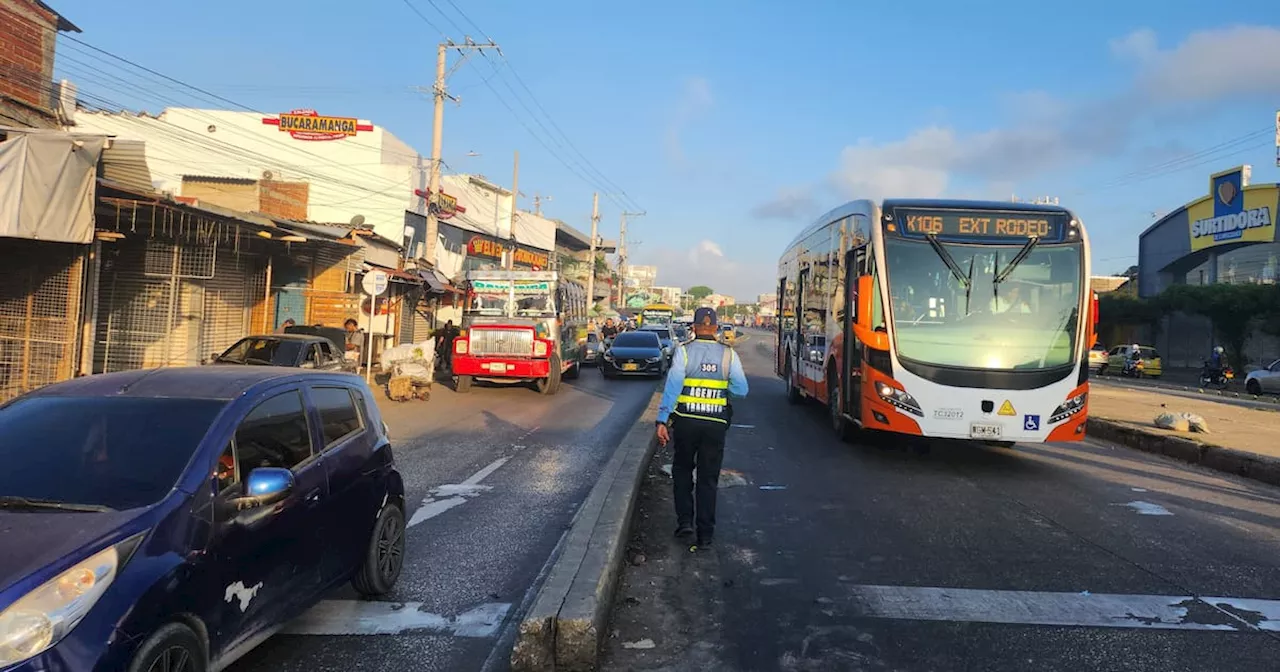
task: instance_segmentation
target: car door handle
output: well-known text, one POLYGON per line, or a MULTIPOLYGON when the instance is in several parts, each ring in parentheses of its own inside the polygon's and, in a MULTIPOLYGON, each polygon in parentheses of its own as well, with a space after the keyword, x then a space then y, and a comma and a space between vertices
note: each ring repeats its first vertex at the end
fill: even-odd
POLYGON ((320 502, 321 497, 321 488, 316 488, 306 494, 303 501, 309 506, 312 506, 320 502))

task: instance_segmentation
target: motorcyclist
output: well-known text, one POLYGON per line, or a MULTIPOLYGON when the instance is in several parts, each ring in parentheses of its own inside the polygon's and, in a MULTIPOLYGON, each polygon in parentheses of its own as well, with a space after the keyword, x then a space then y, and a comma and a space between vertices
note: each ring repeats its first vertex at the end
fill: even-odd
POLYGON ((1132 344, 1130 347, 1131 351, 1129 356, 1124 365, 1124 371, 1130 373, 1136 370, 1141 363, 1142 359, 1140 345, 1136 344, 1132 344))
POLYGON ((1223 346, 1215 346, 1212 351, 1209 360, 1209 366, 1212 371, 1220 371, 1225 368, 1225 362, 1226 360, 1223 346))

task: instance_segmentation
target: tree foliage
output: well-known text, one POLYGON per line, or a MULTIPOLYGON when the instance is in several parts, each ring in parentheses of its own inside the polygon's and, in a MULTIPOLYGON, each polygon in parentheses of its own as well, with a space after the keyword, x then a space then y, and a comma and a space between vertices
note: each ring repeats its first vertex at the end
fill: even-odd
POLYGON ((701 285, 689 287, 687 293, 696 300, 701 300, 715 292, 711 287, 701 285))
POLYGON ((1269 333, 1280 335, 1280 286, 1247 284, 1214 284, 1210 285, 1173 285, 1158 296, 1146 299, 1114 294, 1104 294, 1099 297, 1099 326, 1157 326, 1163 316, 1176 311, 1204 316, 1212 323, 1215 333, 1227 352, 1229 360, 1239 367, 1244 361, 1244 350, 1252 330, 1255 326, 1269 333))

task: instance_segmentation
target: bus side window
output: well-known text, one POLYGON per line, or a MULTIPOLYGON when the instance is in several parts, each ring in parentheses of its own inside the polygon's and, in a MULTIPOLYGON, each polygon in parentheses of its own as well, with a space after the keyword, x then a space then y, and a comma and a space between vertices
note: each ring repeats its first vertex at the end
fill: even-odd
POLYGON ((874 280, 873 287, 874 294, 872 308, 872 317, 871 321, 874 330, 879 331, 885 331, 886 329, 882 296, 880 290, 880 280, 878 272, 873 268, 873 276, 874 280))

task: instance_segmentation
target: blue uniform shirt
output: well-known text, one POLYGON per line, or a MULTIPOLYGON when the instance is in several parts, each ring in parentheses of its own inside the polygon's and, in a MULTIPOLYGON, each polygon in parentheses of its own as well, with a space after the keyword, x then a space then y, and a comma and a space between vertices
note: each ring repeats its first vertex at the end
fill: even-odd
MULTIPOLYGON (((687 361, 685 349, 681 346, 673 357, 673 362, 667 376, 664 389, 657 416, 657 421, 665 424, 676 406, 677 400, 683 388, 686 375, 687 361)), ((744 398, 748 394, 749 388, 748 382, 740 360, 736 352, 733 352, 730 365, 728 387, 729 399, 736 399, 744 398)))

